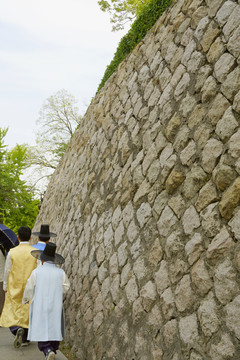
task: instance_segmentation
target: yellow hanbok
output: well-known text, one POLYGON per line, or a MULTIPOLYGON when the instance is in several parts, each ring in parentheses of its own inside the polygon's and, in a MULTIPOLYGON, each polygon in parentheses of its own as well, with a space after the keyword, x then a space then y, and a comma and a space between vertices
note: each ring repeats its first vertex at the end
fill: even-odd
MULTIPOLYGON (((5 327, 18 326, 24 328, 28 328, 29 322, 29 304, 22 304, 23 295, 27 281, 30 276, 32 272, 37 266, 37 259, 30 254, 32 250, 36 250, 27 242, 22 242, 14 248, 10 249, 8 256, 10 256, 9 261, 11 265, 9 275, 3 280, 7 281, 6 294, 5 302, 0 320, 0 326, 5 327)), ((5 268, 6 271, 6 265, 5 268)))

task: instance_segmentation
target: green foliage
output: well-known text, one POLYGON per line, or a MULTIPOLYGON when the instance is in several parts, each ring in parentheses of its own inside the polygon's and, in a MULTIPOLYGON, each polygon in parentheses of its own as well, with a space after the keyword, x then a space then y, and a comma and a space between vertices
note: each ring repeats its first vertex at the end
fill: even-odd
POLYGON ((112 0, 108 1, 104 0, 101 0, 97 2, 99 5, 101 10, 105 12, 109 12, 111 17, 110 21, 113 25, 113 26, 112 30, 115 31, 123 29, 125 24, 129 22, 131 22, 142 12, 144 8, 151 0, 112 0))
POLYGON ((27 147, 24 145, 17 145, 11 150, 7 150, 7 148, 4 144, 4 138, 7 133, 8 129, 4 129, 0 128, 0 222, 9 227, 16 232, 20 226, 27 226, 32 227, 34 223, 39 210, 39 201, 34 199, 34 192, 27 186, 25 181, 20 178, 27 166, 26 160, 27 156, 27 147))
POLYGON ((109 78, 116 70, 118 66, 135 47, 143 38, 146 34, 152 27, 161 15, 171 4, 172 0, 151 0, 143 9, 140 13, 137 18, 132 25, 131 29, 128 32, 121 40, 115 53, 112 62, 108 65, 97 91, 97 92, 103 87, 105 83, 109 78))

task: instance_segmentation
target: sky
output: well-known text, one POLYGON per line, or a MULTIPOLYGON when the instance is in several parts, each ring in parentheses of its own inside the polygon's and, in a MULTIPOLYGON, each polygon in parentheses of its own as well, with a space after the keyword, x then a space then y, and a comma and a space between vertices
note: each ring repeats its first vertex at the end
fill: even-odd
POLYGON ((103 77, 106 67, 110 64, 121 38, 126 34, 127 30, 116 32, 111 32, 110 15, 101 11, 96 0, 0 0, 1 5, 0 18, 0 112, 0 127, 9 128, 4 141, 10 150, 17 144, 25 144, 34 145, 38 128, 36 123, 39 116, 39 112, 45 100, 61 89, 65 89, 77 99, 81 115, 83 116, 103 77))

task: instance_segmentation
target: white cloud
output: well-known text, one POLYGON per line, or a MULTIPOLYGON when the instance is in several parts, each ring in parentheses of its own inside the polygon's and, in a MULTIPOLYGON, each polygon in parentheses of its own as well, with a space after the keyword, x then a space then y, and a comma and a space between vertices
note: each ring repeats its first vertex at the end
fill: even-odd
POLYGON ((9 0, 1 3, 0 22, 1 31, 0 46, 0 107, 1 115, 0 126, 9 126, 9 132, 5 142, 12 147, 17 143, 32 142, 39 110, 44 100, 59 90, 64 88, 78 99, 82 110, 86 110, 84 105, 88 104, 94 95, 108 65, 113 57, 114 53, 121 38, 127 31, 112 33, 108 14, 102 13, 96 0, 9 0))

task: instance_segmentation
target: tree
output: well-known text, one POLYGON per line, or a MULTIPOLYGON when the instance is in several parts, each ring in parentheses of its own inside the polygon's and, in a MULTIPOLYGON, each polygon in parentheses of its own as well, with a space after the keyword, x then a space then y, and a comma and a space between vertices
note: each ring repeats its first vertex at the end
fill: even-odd
POLYGON ((110 21, 113 24, 112 31, 117 31, 123 29, 125 24, 134 20, 141 13, 144 8, 151 0, 108 0, 110 1, 104 0, 99 0, 98 3, 101 10, 105 12, 109 12, 111 16, 110 21))
POLYGON ((76 105, 77 101, 74 96, 73 96, 63 89, 51 96, 44 102, 40 111, 40 116, 36 123, 42 127, 37 133, 36 140, 36 146, 29 147, 28 164, 34 167, 38 172, 38 180, 44 178, 48 179, 60 161, 74 133, 75 129, 80 125, 81 117, 78 112, 79 110, 76 105))
POLYGON ((0 222, 11 228, 14 232, 21 226, 27 226, 31 227, 33 226, 39 210, 39 205, 40 201, 35 199, 33 189, 26 185, 26 182, 21 178, 25 169, 27 168, 27 145, 16 145, 12 150, 8 150, 6 145, 4 145, 4 137, 6 136, 8 129, 6 128, 0 128, 0 222))

